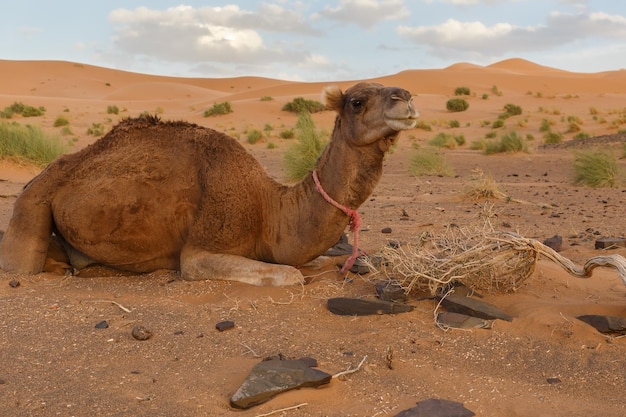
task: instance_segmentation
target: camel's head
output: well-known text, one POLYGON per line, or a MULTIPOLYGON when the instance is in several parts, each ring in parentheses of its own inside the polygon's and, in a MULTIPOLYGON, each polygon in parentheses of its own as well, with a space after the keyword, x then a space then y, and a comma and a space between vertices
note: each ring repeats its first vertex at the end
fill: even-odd
POLYGON ((414 128, 417 122, 418 113, 414 107, 411 94, 406 90, 396 87, 386 87, 380 84, 374 83, 361 82, 343 92, 337 87, 329 87, 324 90, 323 98, 327 107, 337 112, 338 118, 335 129, 340 129, 340 135, 346 140, 357 146, 368 145, 383 139, 387 142, 396 140, 399 131, 414 128))

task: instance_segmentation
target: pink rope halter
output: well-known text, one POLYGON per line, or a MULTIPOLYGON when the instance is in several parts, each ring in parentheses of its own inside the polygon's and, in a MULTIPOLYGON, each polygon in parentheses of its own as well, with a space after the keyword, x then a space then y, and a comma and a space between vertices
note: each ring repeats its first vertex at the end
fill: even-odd
POLYGON ((349 225, 354 237, 354 241, 352 253, 346 261, 341 269, 342 274, 347 272, 352 267, 359 255, 358 244, 358 234, 361 222, 361 218, 357 211, 341 204, 336 201, 325 192, 319 180, 317 170, 313 170, 312 175, 316 186, 316 190, 323 196, 326 201, 346 214, 350 219, 349 225))

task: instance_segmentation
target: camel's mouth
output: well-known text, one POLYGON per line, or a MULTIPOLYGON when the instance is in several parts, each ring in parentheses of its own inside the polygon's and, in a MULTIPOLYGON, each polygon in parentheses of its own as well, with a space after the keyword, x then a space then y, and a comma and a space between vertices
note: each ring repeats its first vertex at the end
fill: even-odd
POLYGON ((388 126, 392 129, 397 131, 411 129, 415 127, 417 123, 417 114, 408 117, 402 118, 396 118, 386 117, 385 121, 388 126))

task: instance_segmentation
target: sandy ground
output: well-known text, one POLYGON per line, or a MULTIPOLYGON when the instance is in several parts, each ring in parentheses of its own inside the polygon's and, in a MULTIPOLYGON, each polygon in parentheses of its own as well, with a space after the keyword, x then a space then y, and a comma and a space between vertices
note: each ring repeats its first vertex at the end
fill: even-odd
MULTIPOLYGON (((443 331, 434 325, 435 302, 411 300, 416 309, 411 313, 362 317, 333 316, 325 307, 327 298, 342 296, 374 297, 373 282, 366 276, 342 276, 334 269, 304 272, 315 276, 312 283, 302 288, 258 288, 230 282, 185 282, 174 272, 163 271, 139 276, 104 276, 99 269, 82 276, 17 276, 0 272, 0 416, 230 416, 257 416, 304 403, 300 408, 274 414, 284 416, 392 416, 428 397, 459 401, 479 416, 626 416, 626 338, 604 336, 575 317, 584 314, 626 315, 626 288, 613 269, 597 269, 589 280, 574 278, 549 261, 541 259, 533 276, 514 294, 486 294, 484 299, 515 317, 512 322, 496 321, 492 329, 443 331), (321 388, 288 392, 245 412, 230 409, 228 399, 260 358, 280 353, 291 358, 310 356, 318 360, 320 369, 333 374, 355 366, 367 355, 361 370, 321 388), (154 334, 148 341, 133 340, 130 329, 138 323, 150 328, 154 334), (237 323, 234 330, 218 333, 214 324, 227 318, 237 323), (110 325, 106 330, 94 328, 103 319, 110 325), (392 370, 387 366, 386 355, 393 352, 392 370), (8 284, 14 279, 21 284, 15 288, 8 284)), ((431 132, 418 129, 403 133, 399 145, 386 159, 384 176, 371 198, 359 210, 363 218, 362 248, 373 253, 390 239, 412 243, 424 232, 439 233, 449 224, 474 225, 484 203, 461 199, 476 167, 491 175, 514 201, 492 201, 496 227, 541 240, 559 233, 565 239, 562 254, 580 265, 601 252, 593 248, 596 238, 626 236, 626 188, 594 189, 572 185, 572 150, 542 148, 539 127, 543 117, 555 121, 555 130, 567 131, 567 116, 580 116, 583 130, 593 135, 613 134, 622 127, 611 123, 625 113, 626 71, 576 75, 520 60, 510 60, 484 68, 462 63, 443 70, 407 71, 378 81, 412 90, 423 120, 434 126, 431 132), (523 106, 524 114, 507 121, 507 126, 535 136, 530 153, 486 156, 465 146, 446 152, 446 159, 456 172, 456 177, 413 177, 407 172, 413 144, 425 142, 441 130, 464 134, 469 144, 491 131, 479 122, 496 119, 506 102, 523 106), (458 86, 471 87, 470 110, 457 114, 447 113, 444 104, 458 86), (443 127, 451 119, 459 120, 461 129, 443 127), (392 234, 380 233, 383 227, 392 227, 392 234), (492 94, 494 85, 503 95, 492 94)), ((279 130, 295 126, 296 117, 279 109, 296 95, 316 99, 324 84, 307 84, 252 78, 214 80, 153 77, 64 62, 0 62, 2 73, 12 75, 0 78, 0 109, 16 101, 47 108, 45 117, 14 120, 39 125, 51 133, 61 134, 52 125, 58 114, 68 117, 73 134, 65 137, 77 150, 96 140, 84 132, 94 122, 110 127, 120 119, 150 110, 170 119, 185 119, 228 132, 245 143, 245 129, 272 126, 271 138, 247 147, 276 178, 283 178, 282 153, 291 143, 278 137, 279 130), (231 101, 235 113, 215 118, 202 118, 202 111, 219 101, 231 101), (107 105, 118 105, 120 115, 106 114, 107 105)), ((6 228, 17 193, 38 170, 2 161, 0 165, 0 229, 6 228)), ((334 116, 328 112, 314 116, 318 126, 330 130, 334 116)), ((626 248, 607 251, 626 256, 626 248)))

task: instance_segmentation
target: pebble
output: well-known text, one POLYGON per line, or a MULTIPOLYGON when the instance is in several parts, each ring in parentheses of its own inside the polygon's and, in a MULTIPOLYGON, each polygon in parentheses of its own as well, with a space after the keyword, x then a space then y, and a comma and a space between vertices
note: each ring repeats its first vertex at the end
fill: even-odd
POLYGON ((218 322, 215 326, 218 331, 221 332, 231 329, 235 327, 235 323, 234 322, 229 320, 225 320, 225 321, 218 322))
POLYGON ((109 325, 106 320, 105 320, 98 322, 95 326, 96 329, 104 329, 109 328, 109 325))
POLYGON ((132 329, 131 333, 134 339, 142 341, 147 340, 152 337, 153 334, 151 330, 142 325, 137 325, 132 328, 132 329))

